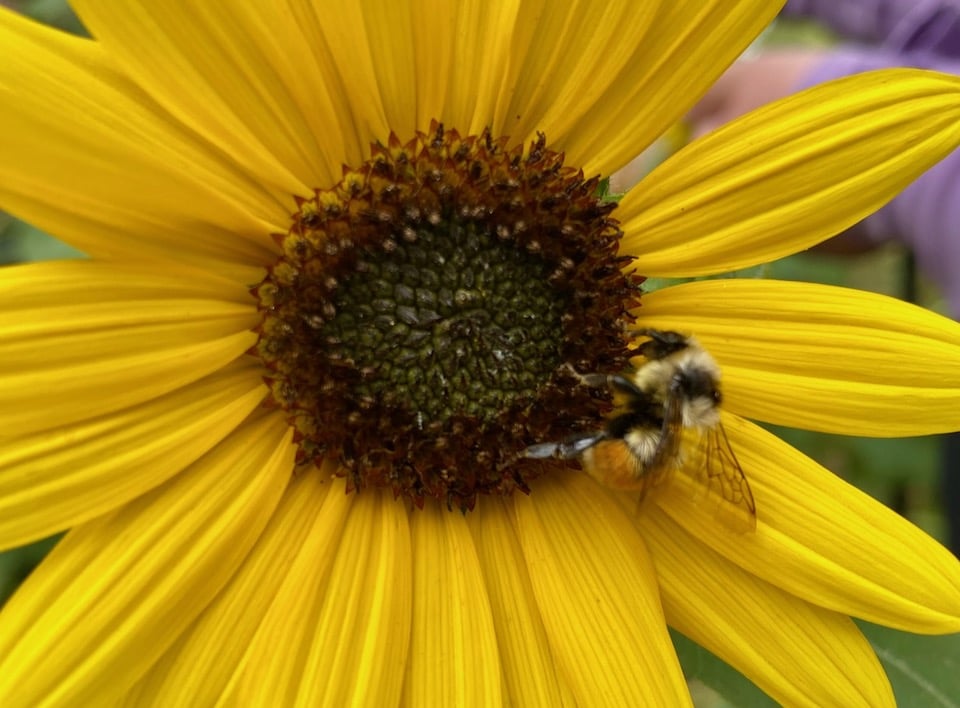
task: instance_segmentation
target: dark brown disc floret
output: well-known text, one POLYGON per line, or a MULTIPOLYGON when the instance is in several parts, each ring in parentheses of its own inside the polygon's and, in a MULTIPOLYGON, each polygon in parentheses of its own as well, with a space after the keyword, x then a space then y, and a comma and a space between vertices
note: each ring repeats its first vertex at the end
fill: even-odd
POLYGON ((300 202, 288 233, 276 237, 283 253, 254 291, 263 317, 254 351, 267 368, 272 404, 283 407, 294 429, 301 466, 334 458, 355 489, 386 486, 419 505, 430 496, 462 510, 472 508, 478 494, 507 494, 548 470, 553 462, 523 458, 526 446, 596 428, 611 404, 605 394, 580 386, 571 371, 622 371, 630 356, 622 331, 639 299, 639 278, 624 271, 631 258, 617 254, 621 231, 609 215, 615 205, 598 199, 599 178, 585 179, 579 170, 563 166, 563 155, 547 149, 542 135, 525 150, 487 133, 464 137, 435 123, 430 132, 373 146, 370 160, 347 172, 339 184, 300 202))

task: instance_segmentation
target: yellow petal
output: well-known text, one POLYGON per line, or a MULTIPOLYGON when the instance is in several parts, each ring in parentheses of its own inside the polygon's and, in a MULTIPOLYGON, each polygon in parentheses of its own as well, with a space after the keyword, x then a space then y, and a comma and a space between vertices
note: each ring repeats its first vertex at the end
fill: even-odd
POLYGON ((239 665, 233 667, 234 673, 224 691, 226 705, 266 705, 272 700, 281 705, 292 705, 298 693, 307 656, 315 639, 316 621, 325 599, 323 590, 330 581, 330 573, 340 547, 340 537, 355 499, 345 493, 343 478, 327 482, 332 487, 323 498, 323 504, 312 525, 304 530, 302 538, 294 540, 291 548, 295 555, 269 603, 266 614, 256 618, 259 625, 239 665), (284 647, 284 651, 277 651, 277 647, 284 647))
POLYGON ((374 53, 386 51, 382 43, 370 40, 378 30, 389 29, 375 24, 368 33, 364 16, 364 3, 295 3, 291 10, 304 33, 311 38, 317 70, 324 79, 323 84, 340 107, 341 129, 346 137, 354 130, 354 140, 347 139, 346 149, 351 150, 351 145, 355 143, 359 152, 355 155, 350 152, 347 164, 357 164, 369 156, 369 143, 376 139, 386 140, 392 128, 402 134, 401 127, 388 122, 383 102, 379 86, 378 71, 389 70, 380 61, 382 55, 374 53))
POLYGON ((337 479, 301 546, 257 632, 225 699, 228 704, 255 705, 396 705, 399 699, 409 643, 411 577, 410 543, 405 509, 389 493, 372 491, 346 496, 343 479, 337 479))
POLYGON ((170 478, 201 457, 237 428, 266 395, 259 368, 248 363, 231 366, 167 395, 117 413, 59 429, 17 438, 0 437, 0 547, 9 548, 44 538, 115 509, 170 478))
POLYGON ((696 538, 747 571, 788 592, 821 607, 891 627, 919 633, 947 633, 960 631, 960 563, 950 552, 905 519, 810 460, 773 435, 741 419, 726 415, 724 421, 726 432, 753 490, 757 511, 756 533, 738 534, 727 531, 698 505, 683 476, 676 475, 655 499, 671 518, 696 538))
POLYGON ((122 409, 173 391, 229 364, 253 344, 255 336, 248 332, 212 334, 200 323, 191 324, 131 327, 84 336, 78 335, 26 342, 8 343, 0 348, 0 358, 11 364, 14 372, 0 377, 0 425, 11 435, 22 435, 38 430, 63 426, 122 409), (29 363, 31 350, 38 360, 29 363))
POLYGON ((679 330, 696 336, 716 358, 724 373, 725 408, 744 416, 800 428, 875 437, 919 435, 960 429, 960 325, 951 320, 893 298, 855 290, 807 283, 743 279, 692 282, 646 295, 637 313, 639 326, 679 330))
MULTIPOLYGON (((508 49, 509 56, 501 86, 495 90, 497 104, 492 123, 494 132, 511 136, 518 142, 534 139, 536 131, 544 131, 551 145, 559 143, 586 112, 609 110, 608 104, 599 104, 598 100, 627 67, 638 73, 648 68, 634 59, 646 42, 654 41, 649 31, 658 10, 657 2, 606 2, 538 0, 520 3, 508 49)), ((673 36, 682 32, 681 26, 659 26, 673 36)))
MULTIPOLYGON (((516 49, 514 33, 519 27, 518 15, 526 3, 516 0, 468 0, 448 5, 458 8, 455 24, 443 27, 434 22, 423 24, 426 29, 417 43, 418 61, 424 52, 424 48, 438 41, 438 35, 447 34, 452 45, 451 61, 439 63, 451 65, 442 120, 476 135, 488 128, 495 129, 494 113, 501 94, 504 78, 516 63, 515 56, 516 49)), ((422 0, 419 4, 422 13, 442 18, 444 13, 437 11, 437 3, 432 0, 422 0)), ((418 117, 421 124, 434 115, 420 111, 418 117)), ((423 62, 418 62, 418 83, 423 75, 423 62)), ((438 72, 434 68, 428 75, 438 72)))
POLYGON ((290 204, 280 205, 277 194, 268 193, 228 157, 180 127, 142 95, 141 91, 110 65, 99 44, 66 35, 28 21, 0 7, 0 46, 4 46, 4 61, 0 63, 0 97, 5 108, 0 115, 0 205, 93 256, 138 259, 153 257, 198 262, 205 260, 263 263, 274 250, 268 234, 286 226, 290 204))
POLYGON ((412 513, 411 525, 413 564, 413 616, 410 647, 403 701, 408 706, 484 706, 501 704, 501 668, 490 604, 476 551, 466 522, 461 514, 442 509, 436 504, 428 504, 423 510, 412 513))
POLYGON ((106 703, 127 691, 227 583, 267 523, 284 490, 294 461, 289 428, 280 416, 266 416, 242 428, 177 478, 110 514, 71 531, 0 612, 0 701, 3 705, 84 704, 106 703))
MULTIPOLYGON (((685 114, 723 72, 773 19, 783 4, 783 0, 748 0, 732 3, 727 0, 667 0, 659 3, 656 16, 641 37, 633 35, 628 28, 623 28, 623 36, 612 41, 627 43, 636 50, 608 88, 592 102, 595 107, 560 141, 569 165, 583 166, 587 175, 609 174, 623 166, 685 114)), ((553 139, 548 126, 547 138, 553 139)))
POLYGON ((646 505, 636 519, 655 563, 665 614, 670 625, 743 673, 776 701, 786 705, 892 706, 895 702, 890 684, 870 644, 849 618, 814 606, 759 579, 714 553, 653 505, 646 505))
POLYGON ((174 268, 128 268, 84 262, 32 264, 4 269, 0 287, 7 314, 0 325, 0 359, 5 364, 0 376, 0 429, 5 437, 68 425, 126 408, 174 391, 229 364, 253 345, 257 337, 251 330, 259 319, 252 301, 242 304, 231 300, 239 286, 174 268), (203 291, 223 287, 223 298, 203 291))
MULTIPOLYGON (((212 300, 244 305, 251 309, 253 304, 247 283, 234 281, 200 270, 181 266, 124 264, 79 260, 53 261, 5 267, 1 270, 0 295, 12 308, 1 324, 7 328, 13 328, 15 308, 31 310, 16 321, 16 329, 30 326, 31 320, 39 318, 56 318, 64 331, 89 329, 92 320, 88 317, 71 327, 70 323, 78 318, 80 312, 68 309, 74 306, 102 305, 104 322, 122 319, 113 311, 129 300, 140 300, 138 307, 146 309, 149 301, 161 303, 154 316, 158 316, 176 300, 191 301, 212 300), (68 318, 58 314, 65 310, 69 313, 68 318), (163 298, 168 298, 171 302, 163 305, 163 298)), ((183 311, 166 314, 169 321, 185 315, 183 311)), ((135 322, 135 317, 128 311, 127 316, 135 322)))
POLYGON ((342 535, 338 540, 339 548, 316 627, 316 637, 305 667, 298 702, 305 705, 346 705, 397 706, 401 692, 410 644, 412 579, 411 543, 407 512, 389 491, 367 491, 358 494, 342 535))
MULTIPOLYGON (((290 567, 318 520, 326 494, 331 486, 326 476, 316 469, 294 478, 259 539, 229 583, 193 624, 180 637, 125 698, 124 705, 138 706, 215 705, 239 664, 282 583, 286 581, 290 567)), ((290 615, 292 622, 300 618, 299 610, 290 615)))
POLYGON ((514 0, 483 2, 472 0, 439 3, 428 0, 406 0, 392 3, 367 2, 361 4, 363 15, 361 22, 338 16, 345 10, 337 10, 334 15, 342 33, 354 34, 360 47, 338 48, 338 54, 370 54, 379 102, 361 94, 356 97, 362 103, 354 109, 356 113, 375 111, 382 105, 389 127, 403 139, 412 136, 414 130, 426 130, 434 118, 463 134, 478 133, 492 125, 494 107, 503 77, 510 63, 518 2, 514 0))
POLYGON ((353 49, 351 53, 369 53, 371 65, 375 74, 376 92, 383 109, 389 129, 404 137, 411 137, 417 127, 417 97, 415 88, 417 84, 413 19, 411 11, 412 0, 399 0, 395 2, 366 1, 357 4, 362 16, 356 31, 341 25, 345 32, 360 40, 366 39, 366 46, 353 49))
POLYGON ((490 498, 481 500, 481 507, 468 516, 477 552, 483 571, 497 637, 505 688, 511 704, 518 706, 556 706, 564 704, 563 688, 557 676, 547 637, 526 569, 526 563, 512 523, 512 504, 499 499, 490 498))
POLYGON ((646 705, 688 705, 691 701, 669 636, 659 602, 656 575, 642 540, 626 514, 586 474, 557 472, 548 479, 538 480, 532 496, 515 498, 516 526, 529 570, 531 583, 559 672, 572 688, 579 705, 637 706, 646 705))
POLYGON ((219 2, 215 5, 177 0, 131 0, 121 6, 100 0, 80 0, 73 7, 112 59, 147 93, 181 122, 237 160, 246 170, 289 194, 310 195, 310 188, 328 186, 338 181, 345 154, 336 107, 314 62, 311 39, 286 3, 219 2))
MULTIPOLYGON (((465 133, 469 127, 471 112, 451 108, 445 111, 444 106, 458 79, 466 80, 466 67, 461 68, 462 74, 458 75, 455 54, 462 51, 468 61, 478 34, 484 36, 483 23, 476 27, 462 28, 457 26, 463 18, 478 20, 473 11, 481 4, 465 0, 459 3, 422 1, 390 3, 393 9, 409 15, 406 21, 410 27, 402 32, 402 37, 392 39, 389 46, 397 47, 397 56, 412 62, 409 84, 406 91, 400 85, 407 77, 395 76, 395 82, 381 84, 385 94, 398 90, 402 93, 415 93, 412 115, 404 119, 422 130, 434 119, 443 121, 448 126, 465 133)), ((381 31, 391 32, 391 28, 372 29, 378 24, 376 18, 382 11, 371 2, 367 8, 367 20, 374 33, 381 31)), ((487 4, 494 13, 503 4, 495 0, 487 4)), ((392 104, 397 98, 384 95, 383 100, 392 104)), ((481 23, 492 13, 478 13, 482 16, 481 23)), ((498 53, 491 47, 491 58, 498 53)))
POLYGON ((960 145, 960 77, 909 69, 889 69, 845 78, 810 89, 757 110, 696 141, 658 167, 623 199, 616 213, 625 230, 624 249, 639 256, 636 264, 642 274, 659 276, 691 276, 723 272, 755 265, 803 250, 846 229, 886 203, 922 173, 960 145))

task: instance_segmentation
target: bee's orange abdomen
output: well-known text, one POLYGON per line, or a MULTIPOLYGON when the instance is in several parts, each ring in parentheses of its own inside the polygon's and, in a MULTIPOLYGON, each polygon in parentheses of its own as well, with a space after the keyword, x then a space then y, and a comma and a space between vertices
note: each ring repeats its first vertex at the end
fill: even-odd
POLYGON ((584 452, 582 458, 582 462, 586 472, 603 484, 609 487, 626 491, 643 490, 647 481, 642 464, 630 451, 622 440, 606 440, 598 443, 584 452))

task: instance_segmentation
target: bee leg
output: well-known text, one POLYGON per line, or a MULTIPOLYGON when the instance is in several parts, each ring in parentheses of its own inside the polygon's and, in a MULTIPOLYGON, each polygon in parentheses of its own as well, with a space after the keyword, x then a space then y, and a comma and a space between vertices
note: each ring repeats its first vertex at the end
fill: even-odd
POLYGON ((630 380, 624 376, 619 374, 607 374, 599 373, 581 374, 574 369, 569 363, 565 363, 563 367, 583 385, 594 388, 615 388, 625 393, 642 396, 646 394, 640 389, 630 380))
POLYGON ((601 431, 579 435, 562 442, 543 443, 529 446, 524 450, 523 457, 535 459, 546 459, 550 458, 571 459, 579 456, 586 450, 608 437, 607 431, 601 431))
POLYGON ((593 374, 578 375, 581 382, 584 385, 596 388, 604 387, 608 385, 608 381, 611 377, 610 375, 597 373, 591 373, 593 374))
POLYGON ((562 443, 544 443, 528 446, 524 451, 522 456, 527 458, 538 459, 544 459, 556 457, 561 457, 560 450, 562 443))
POLYGON ((598 388, 605 387, 615 389, 632 396, 645 397, 647 394, 628 378, 619 374, 605 374, 596 373, 579 376, 584 385, 598 388))
POLYGON ((581 385, 585 385, 593 387, 599 387, 604 385, 603 381, 597 379, 598 376, 602 377, 604 375, 594 374, 590 374, 584 375, 579 373, 570 362, 566 362, 560 367, 559 371, 564 371, 579 382, 581 385))
POLYGON ((613 388, 630 396, 646 397, 647 393, 628 378, 620 374, 586 374, 580 377, 584 384, 596 388, 613 388))

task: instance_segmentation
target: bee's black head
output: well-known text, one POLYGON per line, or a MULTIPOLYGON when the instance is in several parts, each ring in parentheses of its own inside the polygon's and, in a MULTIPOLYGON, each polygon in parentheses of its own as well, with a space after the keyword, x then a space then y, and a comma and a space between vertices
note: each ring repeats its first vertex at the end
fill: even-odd
POLYGON ((722 402, 722 395, 716 379, 713 373, 705 369, 694 367, 686 367, 675 374, 673 385, 677 393, 687 400, 700 399, 706 399, 718 405, 722 402))

